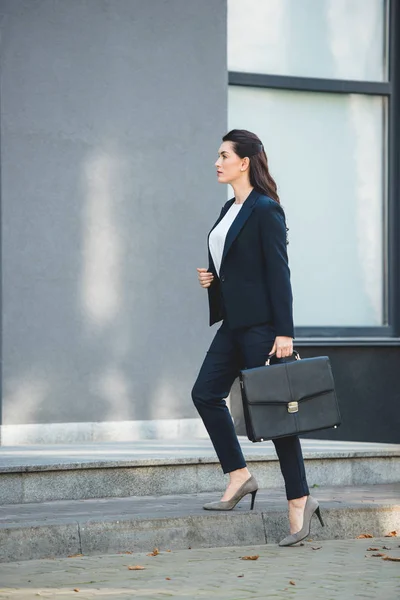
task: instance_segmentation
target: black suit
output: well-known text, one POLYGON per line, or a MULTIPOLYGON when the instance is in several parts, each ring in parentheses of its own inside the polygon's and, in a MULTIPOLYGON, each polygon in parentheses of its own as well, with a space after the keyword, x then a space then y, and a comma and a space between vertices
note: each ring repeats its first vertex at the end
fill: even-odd
MULTIPOLYGON (((207 353, 192 391, 193 401, 205 425, 225 473, 243 468, 246 464, 225 399, 229 394, 231 387, 241 368, 250 368, 264 365, 277 334, 293 337, 292 296, 286 248, 286 229, 284 213, 280 205, 271 199, 253 190, 233 222, 226 237, 219 278, 216 273, 212 258, 209 253, 209 270, 214 273, 214 281, 208 289, 210 309, 210 325, 223 319, 207 353)), ((292 499, 309 494, 301 448, 298 436, 290 436, 273 440, 285 482, 287 498, 292 499)), ((224 206, 215 227, 224 216, 234 200, 230 200, 224 206)))
MULTIPOLYGON (((231 329, 235 329, 267 322, 274 325, 277 335, 294 337, 292 306, 292 294, 286 246, 286 225, 284 212, 281 206, 274 200, 253 190, 244 203, 227 234, 218 278, 211 255, 209 250, 209 271, 214 274, 214 281, 208 289, 210 316, 210 326, 225 317, 231 329)), ((212 229, 219 223, 234 202, 233 198, 225 204, 217 221, 212 229)))

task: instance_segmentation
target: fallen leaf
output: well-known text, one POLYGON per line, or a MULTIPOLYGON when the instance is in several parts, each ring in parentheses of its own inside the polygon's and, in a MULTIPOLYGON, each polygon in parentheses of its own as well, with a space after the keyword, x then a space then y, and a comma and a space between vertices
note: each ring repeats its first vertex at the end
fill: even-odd
POLYGON ((393 531, 388 534, 384 536, 386 537, 396 537, 397 535, 397 531, 393 531))
POLYGON ((391 550, 391 547, 383 546, 382 549, 391 550))
POLYGON ((144 570, 145 568, 145 567, 138 565, 134 565, 136 566, 128 566, 128 570, 144 570))
POLYGON ((373 538, 373 535, 366 533, 367 534, 362 534, 356 537, 358 538, 355 539, 364 539, 373 538))
POLYGON ((374 553, 376 554, 372 554, 369 556, 374 557, 383 557, 387 556, 383 553, 374 553))
POLYGON ((171 580, 171 578, 169 577, 164 578, 167 580, 171 580))
POLYGON ((236 576, 239 578, 243 578, 245 576, 243 574, 241 575, 236 576))
POLYGON ((147 554, 147 556, 157 556, 159 554, 159 550, 156 548, 154 548, 153 552, 147 554))
POLYGON ((244 556, 240 558, 243 560, 257 560, 259 557, 259 555, 254 555, 252 556, 244 556))
POLYGON ((290 585, 296 586, 295 585, 297 584, 292 580, 289 581, 290 585))
POLYGON ((78 553, 76 554, 68 555, 68 558, 81 557, 84 555, 80 553, 78 553))
POLYGON ((81 591, 80 590, 79 588, 76 588, 72 591, 77 592, 81 591))
POLYGON ((317 547, 312 547, 312 550, 318 550, 322 548, 321 546, 317 547))
POLYGON ((400 557, 396 557, 384 556, 383 559, 384 560, 399 562, 400 562, 400 557))
POLYGON ((311 542, 314 540, 311 538, 306 541, 311 542))
POLYGON ((367 548, 367 551, 379 551, 379 548, 375 547, 371 547, 367 548))

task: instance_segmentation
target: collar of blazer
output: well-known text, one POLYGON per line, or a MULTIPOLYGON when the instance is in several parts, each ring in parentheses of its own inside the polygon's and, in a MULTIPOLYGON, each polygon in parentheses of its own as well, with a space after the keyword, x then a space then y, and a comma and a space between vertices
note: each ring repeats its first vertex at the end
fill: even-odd
MULTIPOLYGON (((221 267, 228 252, 233 242, 236 238, 245 224, 252 212, 258 199, 261 194, 257 190, 253 189, 243 204, 242 208, 233 222, 226 236, 221 264, 221 267)), ((226 203, 220 216, 210 231, 208 237, 213 230, 215 228, 225 215, 234 202, 234 198, 226 203)))

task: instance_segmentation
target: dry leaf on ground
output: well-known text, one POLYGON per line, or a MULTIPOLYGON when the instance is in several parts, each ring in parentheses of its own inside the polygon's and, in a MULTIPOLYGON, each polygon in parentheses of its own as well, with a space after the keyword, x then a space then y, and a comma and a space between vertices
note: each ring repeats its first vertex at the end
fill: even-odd
POLYGON ((145 567, 138 565, 134 565, 136 566, 128 566, 128 570, 144 570, 145 568, 145 567))
POLYGON ((296 586, 295 585, 297 584, 292 580, 289 581, 290 585, 296 586))
POLYGON ((317 547, 312 547, 312 550, 318 550, 322 548, 321 546, 317 547))
POLYGON ((396 537, 397 535, 397 531, 393 531, 388 534, 384 536, 386 537, 396 537))
POLYGON ((383 546, 382 549, 391 550, 391 547, 383 546))
POLYGON ((383 557, 387 556, 383 553, 374 553, 376 554, 372 554, 369 556, 374 557, 383 557))
POLYGON ((243 574, 241 575, 236 576, 239 578, 243 578, 245 576, 243 574))
POLYGON ((257 560, 259 557, 259 555, 254 555, 252 556, 244 556, 240 558, 243 560, 257 560))
POLYGON ((157 556, 159 554, 159 550, 156 548, 154 548, 153 552, 147 554, 147 556, 157 556))
POLYGON ((367 548, 367 551, 379 551, 379 548, 377 547, 371 547, 367 548))
POLYGON ((84 555, 80 553, 78 553, 74 554, 68 555, 68 558, 81 557, 84 555))
POLYGON ((74 590, 72 591, 76 592, 80 592, 80 589, 78 588, 74 588, 74 590))
POLYGON ((361 534, 355 539, 364 539, 373 538, 373 535, 366 533, 362 534, 361 534))
POLYGON ((171 580, 171 578, 169 577, 164 578, 167 580, 171 580))
POLYGON ((384 560, 399 562, 400 562, 400 557, 396 557, 384 556, 383 559, 384 560))

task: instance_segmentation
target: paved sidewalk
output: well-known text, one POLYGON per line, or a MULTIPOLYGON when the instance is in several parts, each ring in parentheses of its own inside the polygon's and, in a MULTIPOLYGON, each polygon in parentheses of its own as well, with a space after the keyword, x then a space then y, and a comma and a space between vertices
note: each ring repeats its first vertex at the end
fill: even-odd
POLYGON ((280 548, 274 544, 256 546, 172 551, 149 556, 145 552, 91 557, 83 556, 52 560, 38 560, 0 565, 0 600, 36 600, 40 597, 58 599, 74 598, 82 600, 97 599, 143 599, 160 600, 166 598, 185 600, 201 599, 250 600, 275 598, 282 599, 294 598, 298 600, 352 600, 356 598, 394 600, 400 599, 400 563, 373 556, 377 552, 400 559, 400 537, 395 537, 353 540, 306 541, 303 546, 280 548), (258 560, 242 560, 241 556, 259 555, 258 560), (142 566, 145 570, 129 570, 129 566, 142 566), (367 548, 378 548, 374 552, 367 548))

